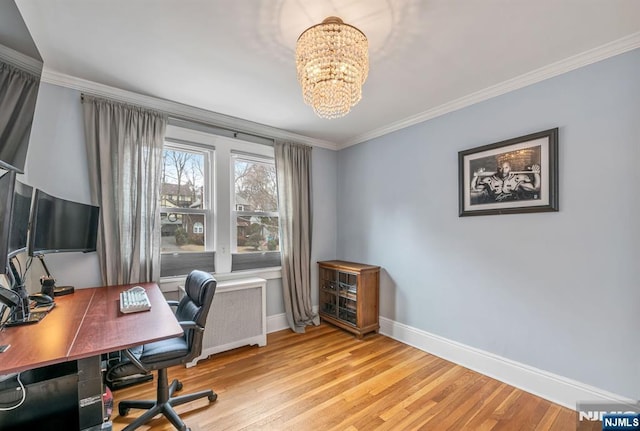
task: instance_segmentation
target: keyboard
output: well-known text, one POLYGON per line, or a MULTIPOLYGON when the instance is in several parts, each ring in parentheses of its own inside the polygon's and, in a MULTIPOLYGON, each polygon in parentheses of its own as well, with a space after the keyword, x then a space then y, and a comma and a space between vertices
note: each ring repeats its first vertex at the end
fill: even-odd
POLYGON ((139 285, 124 291, 120 293, 120 311, 125 314, 145 311, 151 309, 151 305, 145 289, 139 285))

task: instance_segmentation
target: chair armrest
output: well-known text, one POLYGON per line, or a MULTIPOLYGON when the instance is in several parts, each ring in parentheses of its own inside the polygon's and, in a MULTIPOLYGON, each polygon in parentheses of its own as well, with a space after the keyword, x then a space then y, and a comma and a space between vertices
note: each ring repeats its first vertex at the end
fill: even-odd
POLYGON ((179 305, 179 301, 173 300, 167 300, 166 302, 170 305, 168 306, 173 306, 177 307, 179 305))
POLYGON ((123 351, 125 355, 131 362, 133 364, 139 369, 146 374, 150 372, 139 360, 139 359, 128 349, 123 350, 123 351))
POLYGON ((199 327, 196 323, 195 321, 181 321, 177 322, 179 323, 183 330, 194 329, 198 329, 199 327))

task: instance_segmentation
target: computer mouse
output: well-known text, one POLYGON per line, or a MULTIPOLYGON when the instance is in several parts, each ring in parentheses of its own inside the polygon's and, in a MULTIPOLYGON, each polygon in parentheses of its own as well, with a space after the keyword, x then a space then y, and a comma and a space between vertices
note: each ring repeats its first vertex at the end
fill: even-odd
POLYGON ((53 303, 53 299, 48 295, 40 293, 36 293, 29 296, 29 299, 35 301, 37 305, 48 305, 53 303))

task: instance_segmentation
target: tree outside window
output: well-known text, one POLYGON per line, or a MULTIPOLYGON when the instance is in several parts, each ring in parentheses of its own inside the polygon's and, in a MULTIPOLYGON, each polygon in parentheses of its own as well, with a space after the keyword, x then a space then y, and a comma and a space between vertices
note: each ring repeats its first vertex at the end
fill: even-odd
POLYGON ((161 249, 162 253, 189 252, 205 252, 205 236, 207 208, 205 200, 206 193, 205 178, 205 173, 207 157, 204 151, 199 152, 194 150, 175 147, 167 144, 163 154, 163 169, 161 183, 160 203, 161 207, 161 249))
POLYGON ((246 253, 272 251, 279 251, 279 225, 275 166, 272 160, 237 155, 234 159, 234 188, 235 204, 234 217, 236 229, 235 253, 246 253))

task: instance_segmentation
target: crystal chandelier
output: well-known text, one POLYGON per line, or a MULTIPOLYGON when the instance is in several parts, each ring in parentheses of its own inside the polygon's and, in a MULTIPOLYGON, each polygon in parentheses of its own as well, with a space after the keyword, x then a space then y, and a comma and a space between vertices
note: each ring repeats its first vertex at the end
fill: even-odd
POLYGON ((297 77, 301 85, 305 103, 312 106, 318 116, 329 119, 341 117, 345 115, 360 101, 362 93, 361 87, 368 75, 368 42, 366 37, 359 29, 344 23, 339 17, 328 17, 320 24, 310 27, 301 34, 297 41, 296 54, 297 77))

